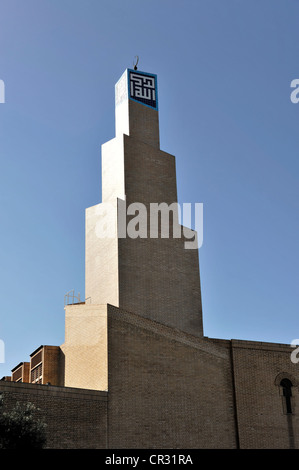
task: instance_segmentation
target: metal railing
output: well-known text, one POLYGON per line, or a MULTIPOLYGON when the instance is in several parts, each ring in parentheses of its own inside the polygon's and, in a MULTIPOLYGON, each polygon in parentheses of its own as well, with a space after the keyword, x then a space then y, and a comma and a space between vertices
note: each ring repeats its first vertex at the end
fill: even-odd
POLYGON ((79 292, 78 295, 75 295, 75 293, 74 289, 66 293, 64 297, 64 306, 69 305, 75 304, 77 303, 81 303, 80 294, 79 292))
POLYGON ((80 294, 79 292, 78 295, 75 295, 75 289, 71 290, 64 295, 64 306, 69 305, 78 304, 80 303, 91 304, 91 297, 84 298, 86 299, 81 301, 80 294))

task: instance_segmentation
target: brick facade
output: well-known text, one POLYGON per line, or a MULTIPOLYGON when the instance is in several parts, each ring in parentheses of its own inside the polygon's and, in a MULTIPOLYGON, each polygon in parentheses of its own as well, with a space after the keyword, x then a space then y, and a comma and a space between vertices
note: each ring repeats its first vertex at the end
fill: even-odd
MULTIPOLYGON (((60 387, 0 381, 0 389, 9 407, 17 401, 30 401, 38 406, 48 425, 48 448, 161 449, 275 449, 299 449, 299 368, 290 359, 292 348, 288 345, 247 341, 200 338, 132 313, 107 305, 108 339, 107 347, 108 369, 108 391, 91 390, 87 388, 60 387), (292 413, 287 415, 281 382, 282 378, 289 378, 292 382, 292 413)), ((85 361, 87 373, 95 367, 85 361)))
POLYGON ((0 381, 0 393, 3 397, 5 406, 7 410, 11 409, 17 402, 25 403, 30 402, 34 404, 39 410, 36 416, 42 419, 46 422, 47 441, 46 448, 55 449, 97 449, 106 448, 107 444, 107 393, 98 391, 84 390, 73 388, 51 386, 9 382, 0 381))
POLYGON ((291 357, 292 348, 288 345, 232 340, 233 362, 236 391, 236 396, 238 420, 238 429, 241 448, 260 448, 264 449, 275 448, 299 448, 299 365, 292 362, 291 357), (282 389, 280 385, 282 378, 290 378, 293 384, 292 391, 292 414, 286 414, 282 389))
POLYGON ((229 343, 219 345, 129 313, 110 307, 108 317, 108 399, 109 445, 113 448, 169 448, 173 449, 186 448, 237 448, 234 420, 234 407, 229 343))

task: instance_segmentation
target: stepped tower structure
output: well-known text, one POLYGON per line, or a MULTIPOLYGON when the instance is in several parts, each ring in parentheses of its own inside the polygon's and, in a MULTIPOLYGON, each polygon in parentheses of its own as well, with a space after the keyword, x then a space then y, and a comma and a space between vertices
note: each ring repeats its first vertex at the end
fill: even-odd
POLYGON ((184 248, 185 241, 179 228, 179 238, 174 238, 172 234, 173 224, 178 224, 175 212, 170 222, 169 238, 162 238, 160 223, 156 235, 150 232, 150 209, 155 203, 165 210, 177 203, 175 157, 160 150, 157 81, 156 76, 127 69, 115 87, 116 93, 115 99, 116 137, 102 146, 102 203, 86 210, 86 297, 90 299, 91 304, 111 304, 170 326, 202 336, 201 302, 198 260, 198 250, 184 248), (112 237, 99 236, 99 232, 105 223, 117 227, 112 237), (134 225, 134 218, 142 227, 135 234, 128 233, 134 225), (140 204, 146 209, 146 221, 144 214, 138 208, 140 204))
POLYGON ((106 388, 106 327, 107 305, 112 305, 176 329, 199 336, 203 335, 198 249, 186 247, 186 239, 196 244, 197 234, 190 229, 179 225, 178 214, 175 157, 160 149, 157 75, 127 69, 115 86, 115 138, 102 145, 102 202, 86 210, 86 304, 66 307, 66 341, 64 346, 66 354, 65 372, 66 384, 74 385, 106 388), (94 357, 95 364, 103 364, 104 369, 100 379, 99 375, 86 370, 86 358, 94 357), (98 328, 101 334, 92 340, 98 328), (82 349, 87 353, 82 355, 82 349))

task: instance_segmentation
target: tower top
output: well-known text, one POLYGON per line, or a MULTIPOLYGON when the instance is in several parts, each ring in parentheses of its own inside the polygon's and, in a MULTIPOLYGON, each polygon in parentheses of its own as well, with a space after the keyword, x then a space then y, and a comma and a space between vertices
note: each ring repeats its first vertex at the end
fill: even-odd
POLYGON ((116 106, 121 103, 126 99, 129 99, 140 103, 153 109, 158 110, 158 98, 157 75, 152 73, 148 73, 127 68, 115 86, 116 106))
POLYGON ((154 74, 147 73, 129 69, 127 69, 128 77, 128 93, 129 99, 136 101, 156 110, 158 110, 158 104, 157 81, 157 76, 154 74))
POLYGON ((129 135, 159 148, 158 99, 157 75, 152 73, 143 72, 138 70, 126 69, 118 81, 115 86, 115 92, 116 136, 124 134, 129 135))

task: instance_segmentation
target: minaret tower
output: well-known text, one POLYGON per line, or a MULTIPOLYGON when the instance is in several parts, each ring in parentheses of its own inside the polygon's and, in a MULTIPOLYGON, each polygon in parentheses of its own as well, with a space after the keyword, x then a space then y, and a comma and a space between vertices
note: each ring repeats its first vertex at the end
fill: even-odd
MULTIPOLYGON (((127 68, 115 86, 115 138, 102 145, 102 202, 86 210, 86 304, 79 306, 78 320, 73 306, 66 309, 66 344, 69 360, 76 348, 77 337, 72 331, 81 331, 88 349, 88 338, 97 328, 92 329, 92 321, 97 322, 99 318, 98 312, 105 311, 108 304, 164 325, 198 337, 203 337, 201 297, 199 270, 198 249, 186 249, 186 236, 196 238, 196 233, 179 225, 177 208, 177 195, 175 157, 160 149, 157 75, 127 68), (169 222, 169 234, 163 225, 165 216, 169 222), (159 224, 152 226, 154 215, 158 215, 159 224), (89 320, 84 323, 83 309, 89 320), (89 324, 90 333, 83 331, 89 324)), ((74 357, 83 361, 78 349, 74 357)), ((66 377, 71 375, 66 362, 66 377)), ((99 331, 103 331, 104 325, 99 323, 99 331)), ((66 385, 72 386, 72 379, 66 385)))
MULTIPOLYGON (((149 230, 150 224, 150 204, 167 204, 168 207, 177 201, 175 158, 171 155, 160 150, 157 78, 155 75, 127 69, 115 86, 115 97, 116 137, 102 146, 102 203, 86 210, 86 298, 90 298, 91 304, 111 304, 162 323, 196 335, 202 335, 200 284, 198 261, 198 250, 184 248, 184 238, 161 237, 161 226, 157 238, 152 238, 149 230), (145 211, 138 210, 138 203, 147 209, 147 233, 142 232, 141 226, 138 238, 132 238, 129 234, 120 233, 124 227, 119 227, 124 220, 119 212, 125 210, 121 201, 126 201, 126 212, 140 221, 145 211), (111 220, 118 228, 118 233, 106 239, 103 227, 111 226, 111 220)), ((126 226, 129 230, 130 218, 126 217, 126 226)))

